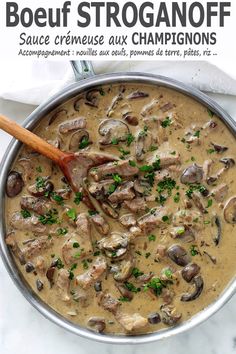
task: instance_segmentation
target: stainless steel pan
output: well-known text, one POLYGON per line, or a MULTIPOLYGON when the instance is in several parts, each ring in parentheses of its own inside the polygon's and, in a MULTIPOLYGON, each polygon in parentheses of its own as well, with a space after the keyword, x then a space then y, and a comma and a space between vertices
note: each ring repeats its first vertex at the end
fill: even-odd
MULTIPOLYGON (((19 150, 21 143, 13 139, 7 149, 0 166, 0 236, 0 246, 1 256, 8 272, 15 284, 28 301, 41 313, 48 319, 75 334, 94 340, 106 343, 132 344, 145 343, 154 341, 166 338, 188 330, 207 319, 222 307, 233 295, 236 291, 236 278, 229 285, 218 299, 203 311, 194 316, 189 320, 169 329, 164 329, 156 333, 134 336, 119 336, 100 334, 95 333, 72 323, 60 315, 41 300, 28 285, 22 276, 15 263, 11 253, 5 243, 4 239, 6 231, 5 226, 5 185, 7 176, 19 150)), ((141 73, 131 73, 125 72, 100 75, 95 76, 90 62, 80 61, 82 62, 72 62, 73 69, 75 74, 76 82, 58 93, 42 104, 25 120, 23 125, 28 129, 32 130, 44 116, 61 104, 71 98, 88 89, 105 84, 134 82, 167 87, 176 90, 189 96, 200 102, 206 106, 219 116, 232 132, 236 136, 236 123, 220 106, 207 96, 195 88, 186 85, 173 79, 161 76, 141 73)))

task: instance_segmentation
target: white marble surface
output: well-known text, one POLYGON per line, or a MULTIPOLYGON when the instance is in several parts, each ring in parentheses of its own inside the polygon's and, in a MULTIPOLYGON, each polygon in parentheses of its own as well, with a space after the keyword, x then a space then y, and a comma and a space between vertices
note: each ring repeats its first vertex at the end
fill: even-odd
MULTIPOLYGON (((135 346, 130 346, 106 345, 89 341, 69 333, 50 322, 43 317, 27 302, 13 284, 0 259, 0 277, 1 281, 0 290, 0 354, 87 354, 106 353, 117 354, 121 352, 124 354, 154 353, 167 354, 171 353, 180 354, 231 354, 236 353, 236 298, 234 297, 228 304, 209 320, 196 328, 186 333, 173 338, 150 344, 135 346)), ((18 122, 22 122, 24 118, 34 109, 34 107, 8 101, 0 100, 0 112, 15 118, 18 122)), ((236 119, 236 96, 210 95, 214 98, 236 119)), ((0 131, 0 158, 1 158, 10 139, 8 135, 0 131)))

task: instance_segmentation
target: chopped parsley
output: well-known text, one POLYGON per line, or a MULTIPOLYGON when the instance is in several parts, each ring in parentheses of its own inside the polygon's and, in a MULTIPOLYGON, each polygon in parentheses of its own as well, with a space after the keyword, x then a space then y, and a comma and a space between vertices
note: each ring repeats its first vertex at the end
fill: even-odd
POLYGON ((120 301, 123 302, 129 302, 132 300, 130 298, 123 296, 117 299, 120 301))
POLYGON ((161 122, 161 126, 164 128, 166 128, 172 124, 172 122, 170 118, 168 117, 167 117, 161 122))
POLYGON ((212 199, 208 199, 207 205, 206 208, 208 208, 212 206, 213 202, 213 200, 212 199))
POLYGON ((119 141, 117 138, 112 138, 111 143, 113 145, 118 145, 119 141))
POLYGON ((211 223, 211 221, 207 220, 203 222, 205 223, 203 224, 207 225, 211 223))
POLYGON ((146 252, 148 253, 145 253, 145 257, 146 259, 150 257, 151 253, 150 252, 146 252))
POLYGON ((135 137, 130 133, 129 133, 126 138, 127 143, 126 141, 127 146, 130 146, 131 144, 135 139, 135 137))
POLYGON ((129 160, 129 165, 133 167, 137 166, 136 165, 136 162, 135 161, 129 160))
POLYGON ((157 146, 153 145, 151 145, 149 149, 150 152, 156 151, 158 148, 157 146))
POLYGON ((77 242, 74 242, 73 244, 73 248, 79 248, 80 246, 81 245, 77 242))
POLYGON ((51 225, 57 223, 58 223, 58 211, 55 209, 50 209, 48 212, 43 215, 40 215, 38 218, 39 221, 44 225, 51 225))
POLYGON ((105 92, 101 87, 99 91, 99 92, 101 96, 105 96, 105 92))
POLYGON ((40 188, 44 188, 45 186, 45 179, 43 177, 39 176, 36 178, 36 189, 39 190, 40 188))
POLYGON ((68 229, 66 228, 59 228, 58 230, 57 228, 57 233, 59 236, 64 235, 66 235, 68 233, 68 229))
POLYGON ((135 253, 140 256, 143 254, 138 250, 136 250, 135 253))
POLYGON ((86 136, 84 136, 81 141, 79 145, 79 149, 83 149, 87 147, 90 143, 88 137, 86 136))
POLYGON ((116 190, 117 186, 116 184, 111 184, 108 189, 108 193, 111 194, 116 190))
POLYGON ((99 211, 93 210, 88 210, 88 214, 91 216, 93 216, 99 213, 97 212, 99 211))
POLYGON ((171 194, 173 189, 176 188, 176 181, 170 178, 164 178, 163 180, 158 183, 157 188, 158 193, 162 193, 163 191, 167 190, 169 197, 171 194))
POLYGON ((214 114, 208 107, 207 111, 208 115, 212 118, 214 115, 214 114))
POLYGON ((174 202, 177 203, 180 201, 180 194, 178 191, 173 198, 174 202))
POLYGON ((126 150, 122 147, 121 147, 117 150, 120 150, 118 151, 122 153, 121 154, 120 158, 123 159, 125 158, 125 156, 130 154, 130 151, 126 150))
POLYGON ((169 268, 165 270, 164 273, 167 278, 172 279, 173 271, 172 273, 171 268, 170 270, 169 268))
POLYGON ((202 194, 204 194, 205 191, 206 193, 206 188, 202 185, 190 185, 188 191, 187 189, 185 193, 190 199, 192 198, 192 194, 194 191, 198 191, 202 194))
POLYGON ((62 205, 64 204, 64 200, 62 196, 59 195, 54 192, 51 193, 51 197, 55 202, 56 200, 57 204, 62 205))
POLYGON ((162 221, 165 222, 169 222, 169 216, 165 215, 162 217, 162 221))
POLYGON ((40 166, 39 166, 35 168, 37 169, 35 170, 39 173, 40 173, 44 172, 42 171, 42 167, 40 166))
POLYGON ((166 197, 161 194, 158 194, 160 195, 156 197, 155 200, 155 201, 161 205, 164 205, 164 202, 168 199, 166 197))
POLYGON ((68 210, 66 214, 68 217, 74 221, 76 220, 77 214, 75 209, 73 208, 72 208, 68 210))
POLYGON ((82 260, 83 269, 88 269, 89 265, 88 267, 88 261, 84 259, 85 260, 82 260))
POLYGON ((155 295, 157 296, 161 295, 163 288, 166 288, 166 283, 159 278, 153 278, 144 286, 144 290, 152 289, 155 295))
POLYGON ((200 137, 200 130, 198 130, 194 133, 193 137, 194 136, 198 138, 200 137))
POLYGON ((93 256, 99 256, 100 255, 100 251, 95 251, 93 254, 93 256))
POLYGON ((216 152, 216 150, 211 148, 206 150, 208 154, 211 154, 216 152))
POLYGON ((120 175, 118 174, 113 174, 112 177, 114 181, 118 184, 120 184, 122 181, 122 179, 120 175))
POLYGON ((26 209, 22 209, 21 212, 22 217, 25 219, 31 217, 31 213, 27 210, 26 209))
POLYGON ((83 196, 82 192, 76 192, 75 194, 74 203, 77 205, 79 205, 83 198, 83 196))
POLYGON ((194 256, 198 255, 199 253, 197 249, 196 250, 197 246, 195 245, 191 245, 190 250, 191 255, 194 256))
POLYGON ((56 266, 59 270, 60 269, 64 268, 64 265, 61 259, 62 258, 58 258, 56 262, 56 266))
POLYGON ((136 278, 144 274, 144 273, 137 268, 136 267, 132 269, 132 275, 136 278))
POLYGON ((137 293, 141 291, 141 290, 142 289, 138 288, 131 283, 126 281, 124 284, 127 289, 132 292, 137 293))
POLYGON ((155 241, 156 240, 156 236, 152 234, 148 236, 148 240, 151 241, 155 241))

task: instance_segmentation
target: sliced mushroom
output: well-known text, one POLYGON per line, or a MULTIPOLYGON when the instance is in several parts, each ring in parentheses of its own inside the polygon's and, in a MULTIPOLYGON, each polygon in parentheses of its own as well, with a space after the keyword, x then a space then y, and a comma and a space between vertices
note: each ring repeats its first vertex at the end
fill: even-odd
POLYGON ((148 131, 143 134, 143 132, 140 132, 138 135, 136 145, 135 155, 138 161, 142 161, 144 158, 145 153, 147 153, 151 146, 153 142, 153 138, 152 134, 148 131))
POLYGON ((119 265, 116 270, 113 277, 114 277, 115 280, 119 282, 122 282, 126 280, 131 276, 133 267, 134 266, 134 262, 131 260, 123 260, 119 265))
POLYGON ((81 117, 82 118, 78 118, 71 120, 68 121, 68 120, 60 124, 58 129, 61 134, 67 134, 69 132, 79 129, 84 129, 86 126, 86 122, 85 118, 81 117))
POLYGON ((93 316, 95 317, 90 317, 87 323, 87 326, 91 329, 97 332, 101 333, 105 330, 106 326, 105 319, 101 317, 97 317, 93 316))
POLYGON ((197 208, 198 208, 201 213, 207 213, 207 211, 203 203, 202 196, 201 198, 201 193, 196 191, 195 190, 192 194, 192 198, 193 202, 197 208))
POLYGON ((224 217, 226 222, 231 224, 235 224, 236 222, 236 196, 232 196, 226 203, 224 209, 224 217))
POLYGON ((127 140, 127 136, 130 132, 128 127, 127 124, 120 120, 114 119, 107 119, 102 122, 99 126, 99 134, 104 138, 98 142, 102 145, 109 145, 114 141, 119 142, 127 140))
POLYGON ((11 171, 8 176, 7 178, 6 187, 6 193, 8 197, 12 198, 18 195, 22 190, 24 186, 24 183, 22 177, 20 173, 16 171, 11 171))
POLYGON ((120 101, 124 98, 123 97, 122 93, 119 93, 119 94, 115 96, 112 100, 111 104, 110 105, 107 112, 107 117, 111 117, 112 114, 117 106, 119 102, 120 101))
POLYGON ((83 99, 83 97, 81 96, 79 97, 78 97, 74 103, 74 107, 75 111, 79 112, 78 111, 80 110, 81 102, 83 99))
POLYGON ((221 221, 219 217, 219 216, 216 215, 214 218, 215 226, 216 224, 217 230, 216 235, 214 239, 214 242, 216 246, 219 245, 220 239, 221 241, 222 233, 221 221))
POLYGON ((190 166, 184 170, 180 179, 181 183, 186 184, 190 184, 199 183, 202 181, 203 177, 203 168, 194 163, 194 164, 190 166))
POLYGON ((67 118, 68 111, 65 109, 60 109, 60 110, 54 113, 53 114, 49 119, 48 125, 50 126, 52 124, 57 120, 61 119, 66 120, 67 118))
POLYGON ((123 118, 129 125, 133 126, 137 126, 139 122, 138 123, 138 119, 137 117, 132 115, 129 113, 128 113, 124 115, 123 118))
POLYGON ((211 144, 216 152, 218 153, 222 153, 228 150, 228 147, 220 145, 216 143, 211 142, 211 144))
POLYGON ((97 108, 98 106, 99 98, 101 95, 101 91, 102 93, 101 89, 96 88, 98 89, 93 89, 88 91, 85 96, 86 99, 85 104, 89 106, 97 108))
POLYGON ((133 92, 126 97, 129 100, 138 99, 140 99, 144 98, 149 97, 149 94, 145 92, 141 91, 135 91, 133 92))
POLYGON ((16 242, 16 237, 14 232, 12 232, 8 234, 5 240, 6 244, 10 247, 11 250, 19 261, 21 265, 25 265, 26 263, 25 255, 24 254, 19 246, 17 240, 16 242))
POLYGON ((51 267, 47 269, 46 276, 49 281, 50 285, 50 287, 52 287, 54 283, 54 279, 56 268, 57 267, 52 266, 51 267))
POLYGON ((234 166, 235 164, 235 160, 232 158, 225 157, 225 158, 220 159, 220 162, 224 164, 225 166, 225 168, 230 168, 234 166))
POLYGON ((127 287, 123 284, 116 284, 117 289, 118 289, 122 296, 129 300, 130 302, 133 298, 133 293, 127 289, 127 287))
POLYGON ((181 246, 177 244, 173 244, 175 245, 170 246, 167 251, 167 254, 170 259, 178 265, 181 266, 185 266, 189 263, 191 262, 191 258, 188 254, 186 250, 181 246))
POLYGON ((202 275, 196 275, 192 280, 192 284, 193 284, 195 288, 193 292, 191 293, 186 293, 181 296, 181 301, 186 302, 192 301, 198 298, 201 294, 203 290, 204 284, 204 282, 201 276, 202 275))
POLYGON ((80 144, 85 140, 89 142, 89 133, 84 129, 80 129, 78 130, 72 134, 72 135, 69 142, 69 151, 75 152, 79 150, 81 145, 80 144))
POLYGON ((192 279, 199 273, 200 269, 200 267, 195 263, 189 263, 183 268, 181 272, 183 279, 187 282, 191 282, 192 279))
POLYGON ((159 101, 160 103, 159 99, 153 99, 153 100, 146 105, 145 105, 141 111, 141 116, 146 117, 148 115, 153 113, 153 109, 158 108, 159 106, 159 101))
POLYGON ((165 305, 161 306, 161 314, 162 322, 167 325, 172 326, 174 325, 181 319, 182 315, 176 311, 176 308, 172 305, 165 305))

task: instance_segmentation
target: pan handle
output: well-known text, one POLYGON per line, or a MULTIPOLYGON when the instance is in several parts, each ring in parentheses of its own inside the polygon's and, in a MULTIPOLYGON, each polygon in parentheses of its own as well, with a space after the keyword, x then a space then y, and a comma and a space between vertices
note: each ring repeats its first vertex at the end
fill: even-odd
POLYGON ((75 78, 76 81, 80 81, 79 80, 88 78, 95 75, 95 74, 91 61, 87 61, 83 60, 79 61, 79 60, 77 61, 72 61, 70 62, 74 72, 75 78))

